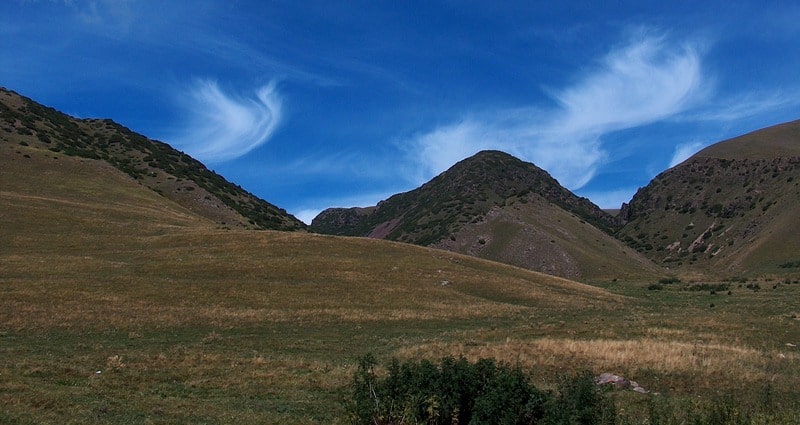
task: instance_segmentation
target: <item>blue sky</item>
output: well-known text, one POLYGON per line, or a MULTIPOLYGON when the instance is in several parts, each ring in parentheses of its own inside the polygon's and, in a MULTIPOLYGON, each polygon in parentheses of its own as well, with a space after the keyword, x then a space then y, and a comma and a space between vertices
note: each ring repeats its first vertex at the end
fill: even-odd
POLYGON ((800 3, 792 2, 569 1, 565 2, 293 1, 4 0, 0 7, 0 84, 73 116, 107 118, 189 153, 231 181, 307 221, 323 208, 372 205, 392 194, 413 189, 460 160, 484 149, 500 149, 544 168, 565 186, 603 207, 616 208, 660 172, 711 143, 774 124, 800 118, 800 3))

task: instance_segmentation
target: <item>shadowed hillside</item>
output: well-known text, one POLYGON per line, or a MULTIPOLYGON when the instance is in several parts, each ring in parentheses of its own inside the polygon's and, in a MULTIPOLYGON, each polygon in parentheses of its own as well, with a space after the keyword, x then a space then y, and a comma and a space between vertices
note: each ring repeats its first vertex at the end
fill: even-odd
POLYGON ((102 161, 125 173, 132 179, 184 207, 221 225, 249 228, 284 230, 304 230, 305 225, 285 211, 258 198, 226 180, 189 156, 163 143, 149 139, 109 120, 87 119, 75 119, 8 90, 0 88, 0 143, 13 146, 19 152, 33 150, 49 152, 52 157, 70 156, 102 161))

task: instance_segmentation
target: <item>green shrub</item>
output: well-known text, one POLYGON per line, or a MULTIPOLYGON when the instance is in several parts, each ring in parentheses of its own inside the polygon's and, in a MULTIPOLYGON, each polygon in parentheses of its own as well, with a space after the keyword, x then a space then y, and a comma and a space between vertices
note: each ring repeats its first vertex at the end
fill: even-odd
POLYGON ((693 291, 708 291, 715 292, 719 291, 720 292, 729 290, 730 285, 725 283, 712 284, 706 283, 700 283, 698 284, 694 284, 687 288, 688 290, 693 291))
POLYGON ((663 278, 659 280, 659 283, 663 285, 664 284, 670 284, 677 283, 681 283, 681 279, 680 279, 676 277, 671 277, 667 278, 663 278))
POLYGON ((759 284, 757 283, 751 283, 747 285, 746 288, 750 289, 755 292, 759 291, 761 289, 759 284))
POLYGON ((616 411, 612 403, 595 383, 592 375, 588 372, 572 377, 563 377, 557 393, 541 391, 530 383, 529 375, 519 367, 497 362, 492 359, 482 359, 472 363, 463 358, 444 357, 438 364, 425 360, 402 363, 394 359, 387 368, 385 377, 379 377, 374 370, 377 365, 374 356, 368 355, 360 360, 351 385, 351 396, 347 403, 348 418, 352 424, 396 424, 405 423, 444 424, 500 424, 504 425, 527 424, 615 424, 616 411))

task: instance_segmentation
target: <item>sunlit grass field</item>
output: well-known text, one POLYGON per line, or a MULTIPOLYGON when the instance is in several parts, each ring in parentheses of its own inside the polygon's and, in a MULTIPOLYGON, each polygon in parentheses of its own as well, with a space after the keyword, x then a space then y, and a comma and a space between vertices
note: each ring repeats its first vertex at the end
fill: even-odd
POLYGON ((757 403, 769 396, 776 408, 792 411, 800 400, 800 284, 761 278, 758 292, 734 282, 728 291, 686 291, 683 285, 667 285, 661 290, 648 290, 649 282, 592 282, 592 286, 446 252, 390 242, 289 233, 227 230, 201 219, 107 168, 82 173, 87 164, 80 160, 20 149, 0 151, 0 358, 0 423, 340 423, 344 418, 342 403, 358 357, 372 352, 381 360, 464 356, 472 360, 489 356, 530 369, 538 386, 551 388, 561 375, 584 370, 615 373, 637 381, 651 393, 615 392, 622 409, 644 413, 649 400, 658 397, 697 402, 731 396, 740 403, 757 403), (26 168, 39 169, 58 160, 53 172, 21 180, 13 176, 26 168))

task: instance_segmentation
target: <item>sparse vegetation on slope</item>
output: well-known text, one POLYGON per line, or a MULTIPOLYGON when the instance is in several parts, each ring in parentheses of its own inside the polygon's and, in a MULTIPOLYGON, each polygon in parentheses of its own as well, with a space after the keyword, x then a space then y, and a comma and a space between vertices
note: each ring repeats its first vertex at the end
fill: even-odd
POLYGON ((586 199, 575 196, 544 171, 533 165, 498 151, 484 151, 460 162, 418 189, 393 196, 372 208, 332 209, 324 211, 312 222, 311 229, 318 232, 339 235, 366 236, 436 247, 573 279, 599 279, 635 275, 653 275, 659 273, 654 265, 610 236, 617 221, 586 199))
POLYGON ((619 218, 627 222, 617 235, 633 248, 666 267, 696 268, 703 270, 716 269, 716 273, 772 273, 780 271, 778 265, 791 260, 800 247, 800 156, 781 156, 790 154, 800 155, 800 122, 794 122, 747 135, 709 147, 683 163, 659 175, 646 187, 639 190, 631 202, 623 208, 619 218))
POLYGON ((256 197, 212 171, 196 160, 164 143, 148 139, 110 120, 76 119, 4 89, 0 89, 0 142, 48 151, 57 154, 79 157, 107 162, 158 193, 196 212, 222 224, 264 229, 287 230, 297 230, 305 228, 304 224, 284 211, 256 197))
POLYGON ((418 189, 393 196, 381 202, 374 209, 356 219, 342 222, 340 210, 324 211, 312 222, 312 229, 353 236, 371 236, 428 246, 447 237, 465 224, 479 220, 494 207, 517 201, 525 203, 530 196, 536 194, 604 230, 611 231, 614 227, 614 219, 586 199, 577 197, 562 186, 544 171, 535 166, 498 151, 484 151, 460 162, 418 189))

